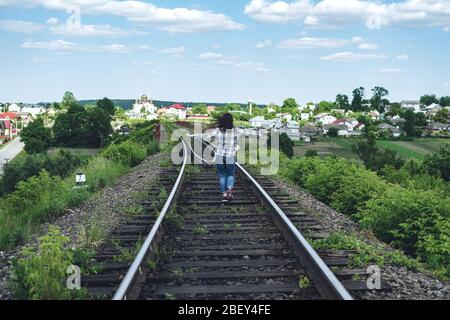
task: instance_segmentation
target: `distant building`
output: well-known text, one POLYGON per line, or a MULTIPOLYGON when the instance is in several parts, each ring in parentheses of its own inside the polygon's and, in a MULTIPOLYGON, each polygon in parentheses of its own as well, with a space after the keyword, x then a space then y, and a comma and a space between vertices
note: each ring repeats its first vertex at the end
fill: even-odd
POLYGON ((171 106, 160 109, 160 114, 165 116, 168 117, 181 120, 186 119, 187 115, 187 109, 186 107, 182 105, 177 103, 172 105, 171 106))
POLYGON ((210 114, 216 110, 216 106, 210 105, 212 106, 207 106, 207 110, 208 114, 210 114))
POLYGON ((323 125, 323 133, 324 135, 328 134, 330 129, 333 128, 337 129, 338 133, 338 136, 349 137, 350 135, 349 131, 349 127, 347 125, 340 123, 338 124, 334 123, 330 123, 332 124, 327 124, 323 125))
POLYGON ((16 104, 14 103, 8 106, 8 111, 11 112, 17 113, 21 111, 21 108, 16 104))
POLYGON ((322 113, 315 116, 315 120, 317 123, 321 123, 323 125, 330 124, 337 120, 337 118, 328 113, 322 113))
POLYGON ((403 100, 400 104, 401 108, 403 109, 412 110, 417 113, 418 112, 420 112, 421 108, 421 104, 419 101, 413 100, 403 100))
POLYGON ((140 99, 137 99, 132 109, 126 113, 128 117, 136 119, 139 119, 154 120, 158 118, 157 113, 157 109, 156 107, 150 99, 146 95, 142 95, 140 99))
POLYGON ((436 122, 431 122, 426 128, 427 131, 434 132, 448 131, 450 126, 448 125, 450 124, 444 124, 436 122))
POLYGON ((402 130, 391 125, 386 123, 382 123, 377 126, 377 127, 380 133, 382 131, 387 131, 391 133, 394 138, 398 137, 404 133, 402 130))
POLYGON ((7 119, 2 119, 0 116, 0 144, 2 144, 4 140, 8 140, 12 139, 14 134, 15 134, 15 131, 11 120, 7 119))

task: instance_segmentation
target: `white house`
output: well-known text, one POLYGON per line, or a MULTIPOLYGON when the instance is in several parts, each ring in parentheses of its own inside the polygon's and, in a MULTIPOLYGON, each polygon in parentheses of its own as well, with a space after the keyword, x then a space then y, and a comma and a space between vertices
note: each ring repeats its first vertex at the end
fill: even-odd
POLYGON ((322 113, 315 116, 315 121, 322 124, 323 125, 331 124, 337 120, 337 118, 328 113, 322 113))
POLYGON ((32 118, 35 118, 44 113, 45 113, 45 109, 41 107, 23 107, 20 113, 26 115, 31 115, 32 118))
POLYGON ((14 104, 9 105, 8 110, 10 112, 12 112, 17 113, 21 111, 21 109, 17 104, 13 103, 14 104))
POLYGON ((254 128, 261 128, 266 121, 264 117, 260 116, 257 116, 257 117, 250 119, 249 122, 250 126, 254 128))
POLYGON ((177 119, 186 119, 187 115, 187 108, 184 106, 180 104, 174 104, 170 106, 163 109, 165 110, 163 111, 166 116, 171 117, 177 119))
POLYGON ((301 113, 300 116, 300 120, 304 121, 308 121, 312 114, 311 112, 309 113, 301 113))
POLYGON ((323 134, 328 134, 329 130, 332 128, 336 128, 338 131, 338 136, 348 137, 352 134, 350 134, 348 126, 344 124, 340 123, 333 123, 329 124, 325 124, 323 127, 323 134))
POLYGON ((403 100, 400 105, 402 109, 410 109, 417 113, 418 111, 419 113, 421 109, 421 105, 419 101, 413 100, 403 100))

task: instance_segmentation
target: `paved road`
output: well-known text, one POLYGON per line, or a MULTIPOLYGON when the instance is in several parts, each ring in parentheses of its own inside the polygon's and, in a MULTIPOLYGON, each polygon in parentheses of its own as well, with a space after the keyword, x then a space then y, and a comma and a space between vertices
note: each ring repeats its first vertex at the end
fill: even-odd
POLYGON ((24 147, 24 143, 19 140, 21 139, 17 138, 8 143, 6 146, 1 149, 0 150, 0 173, 1 175, 3 171, 3 167, 6 162, 6 159, 10 160, 14 158, 16 156, 22 151, 24 147))

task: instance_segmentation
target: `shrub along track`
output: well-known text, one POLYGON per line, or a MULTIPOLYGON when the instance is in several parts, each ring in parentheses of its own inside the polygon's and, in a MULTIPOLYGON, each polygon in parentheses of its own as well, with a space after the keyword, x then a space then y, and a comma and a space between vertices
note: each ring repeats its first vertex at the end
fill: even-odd
MULTIPOLYGON (((161 229, 154 219, 159 208, 147 205, 147 215, 138 217, 132 222, 117 229, 111 236, 111 240, 99 253, 96 258, 103 270, 100 274, 83 277, 82 282, 92 295, 110 298, 115 294, 115 299, 297 299, 351 298, 343 287, 352 292, 368 290, 365 280, 353 280, 367 277, 366 270, 353 270, 345 268, 352 252, 344 251, 317 251, 328 267, 321 269, 305 255, 304 250, 286 228, 286 224, 273 212, 273 208, 255 187, 243 170, 238 173, 235 201, 222 203, 215 171, 211 167, 200 171, 198 167, 190 167, 183 182, 173 194, 179 194, 177 203, 173 197, 173 203, 163 209, 161 229), (340 280, 328 285, 320 271, 329 268, 340 268, 330 278, 336 277, 340 280), (124 256, 122 247, 129 253, 134 252, 137 256, 133 264, 129 261, 118 263, 124 256), (150 229, 154 236, 147 238, 141 251, 136 252, 150 229), (340 285, 343 290, 336 294, 340 285), (170 210, 165 216, 165 209, 170 210)), ((264 177, 256 177, 270 197, 306 237, 313 239, 325 237, 315 220, 300 210, 298 203, 264 177)), ((166 189, 174 179, 161 180, 166 189)), ((384 284, 380 290, 390 290, 384 284)))

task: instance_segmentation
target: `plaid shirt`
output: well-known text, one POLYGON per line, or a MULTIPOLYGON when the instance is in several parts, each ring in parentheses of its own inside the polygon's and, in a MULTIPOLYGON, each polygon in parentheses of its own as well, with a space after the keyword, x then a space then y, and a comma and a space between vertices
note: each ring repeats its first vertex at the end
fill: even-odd
POLYGON ((239 137, 243 132, 238 128, 227 130, 225 132, 217 128, 207 133, 202 136, 204 140, 209 140, 213 137, 215 138, 214 143, 216 150, 216 157, 228 157, 226 158, 236 157, 237 151, 239 150, 239 146, 238 141, 239 137))

